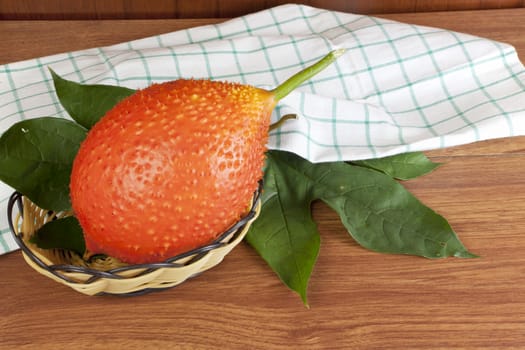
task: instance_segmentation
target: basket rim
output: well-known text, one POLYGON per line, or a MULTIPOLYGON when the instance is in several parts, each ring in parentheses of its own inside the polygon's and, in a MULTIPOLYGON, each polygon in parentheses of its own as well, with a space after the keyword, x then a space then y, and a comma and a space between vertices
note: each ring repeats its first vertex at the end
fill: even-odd
MULTIPOLYGON (((222 233, 214 240, 208 244, 177 255, 160 262, 140 264, 131 264, 104 271, 88 267, 65 264, 48 264, 38 257, 26 244, 21 236, 22 232, 18 234, 13 221, 15 206, 17 207, 19 215, 23 218, 23 194, 17 191, 13 192, 8 201, 7 210, 9 227, 12 235, 15 241, 25 255, 40 268, 52 274, 65 282, 78 284, 78 282, 60 273, 82 273, 92 276, 82 284, 90 284, 102 278, 123 280, 142 276, 161 268, 177 268, 185 266, 201 259, 215 249, 226 246, 240 234, 244 228, 257 214, 258 207, 261 200, 263 181, 260 179, 257 190, 254 193, 249 211, 244 215, 234 224, 222 233), (143 271, 130 277, 118 274, 124 272, 143 269, 143 271), (194 257, 182 263, 177 263, 178 260, 187 258, 192 256, 194 257), (222 241, 230 236, 231 237, 227 243, 222 241)), ((145 290, 132 293, 128 293, 128 295, 140 294, 148 291, 144 289, 145 290)), ((151 288, 157 290, 162 288, 151 288)))

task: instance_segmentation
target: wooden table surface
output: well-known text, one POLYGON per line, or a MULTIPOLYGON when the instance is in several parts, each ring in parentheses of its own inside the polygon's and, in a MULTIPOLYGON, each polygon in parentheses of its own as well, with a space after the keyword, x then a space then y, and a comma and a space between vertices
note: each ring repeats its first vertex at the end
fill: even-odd
MULTIPOLYGON (((446 217, 465 245, 482 258, 471 260, 454 259, 434 260, 408 256, 382 255, 362 249, 348 237, 335 214, 322 204, 314 205, 314 216, 318 221, 322 239, 321 252, 309 286, 310 310, 302 306, 300 298, 286 288, 248 245, 242 243, 217 267, 173 289, 138 297, 87 297, 38 274, 25 264, 18 251, 0 257, 0 348, 4 349, 125 349, 413 349, 525 349, 525 164, 525 137, 517 137, 478 143, 426 153, 434 160, 445 164, 431 175, 404 183, 422 201, 446 217)), ((217 21, 213 19, 198 20, 159 20, 44 22, 40 21, 0 22, 0 64, 60 52, 110 44, 217 21)), ((516 46, 522 61, 525 57, 525 9, 463 12, 399 14, 384 17, 413 23, 447 28, 505 41, 516 46)))

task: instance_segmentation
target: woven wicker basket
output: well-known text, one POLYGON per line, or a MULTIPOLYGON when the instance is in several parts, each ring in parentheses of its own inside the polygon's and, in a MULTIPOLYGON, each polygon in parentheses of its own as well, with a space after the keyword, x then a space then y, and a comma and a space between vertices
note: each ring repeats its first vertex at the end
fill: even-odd
POLYGON ((38 272, 83 294, 92 295, 114 294, 119 295, 136 295, 170 288, 219 264, 223 259, 245 236, 251 224, 259 214, 261 205, 259 199, 261 188, 254 194, 250 209, 244 217, 210 244, 176 256, 159 263, 135 265, 128 265, 110 257, 95 257, 89 261, 85 261, 77 254, 70 251, 57 249, 41 249, 29 242, 30 238, 42 225, 51 220, 70 215, 70 213, 54 213, 40 208, 16 191, 11 197, 8 204, 8 221, 15 240, 20 247, 25 261, 38 272))

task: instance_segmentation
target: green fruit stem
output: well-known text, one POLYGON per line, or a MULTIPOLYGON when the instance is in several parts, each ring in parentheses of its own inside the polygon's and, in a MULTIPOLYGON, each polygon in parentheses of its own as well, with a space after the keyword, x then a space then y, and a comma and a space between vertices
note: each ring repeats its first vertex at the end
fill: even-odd
POLYGON ((286 121, 292 119, 296 119, 297 117, 297 115, 293 114, 289 114, 282 116, 278 121, 270 125, 269 130, 270 131, 271 131, 278 128, 286 121))
POLYGON ((270 92, 274 95, 275 102, 279 101, 303 83, 323 70, 343 54, 347 50, 343 49, 338 49, 333 51, 332 51, 324 57, 319 61, 312 65, 297 73, 288 79, 270 92))

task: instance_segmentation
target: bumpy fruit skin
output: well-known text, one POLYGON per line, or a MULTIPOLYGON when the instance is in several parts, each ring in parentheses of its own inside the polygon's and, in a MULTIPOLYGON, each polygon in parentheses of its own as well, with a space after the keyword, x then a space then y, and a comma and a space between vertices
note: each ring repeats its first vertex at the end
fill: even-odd
POLYGON ((107 254, 128 263, 140 263, 157 262, 208 243, 233 224, 245 213, 259 181, 262 177, 270 117, 276 102, 270 92, 245 85, 205 80, 177 80, 148 87, 123 100, 111 110, 90 130, 74 161, 70 186, 73 210, 83 229, 87 247, 90 252, 107 254))

